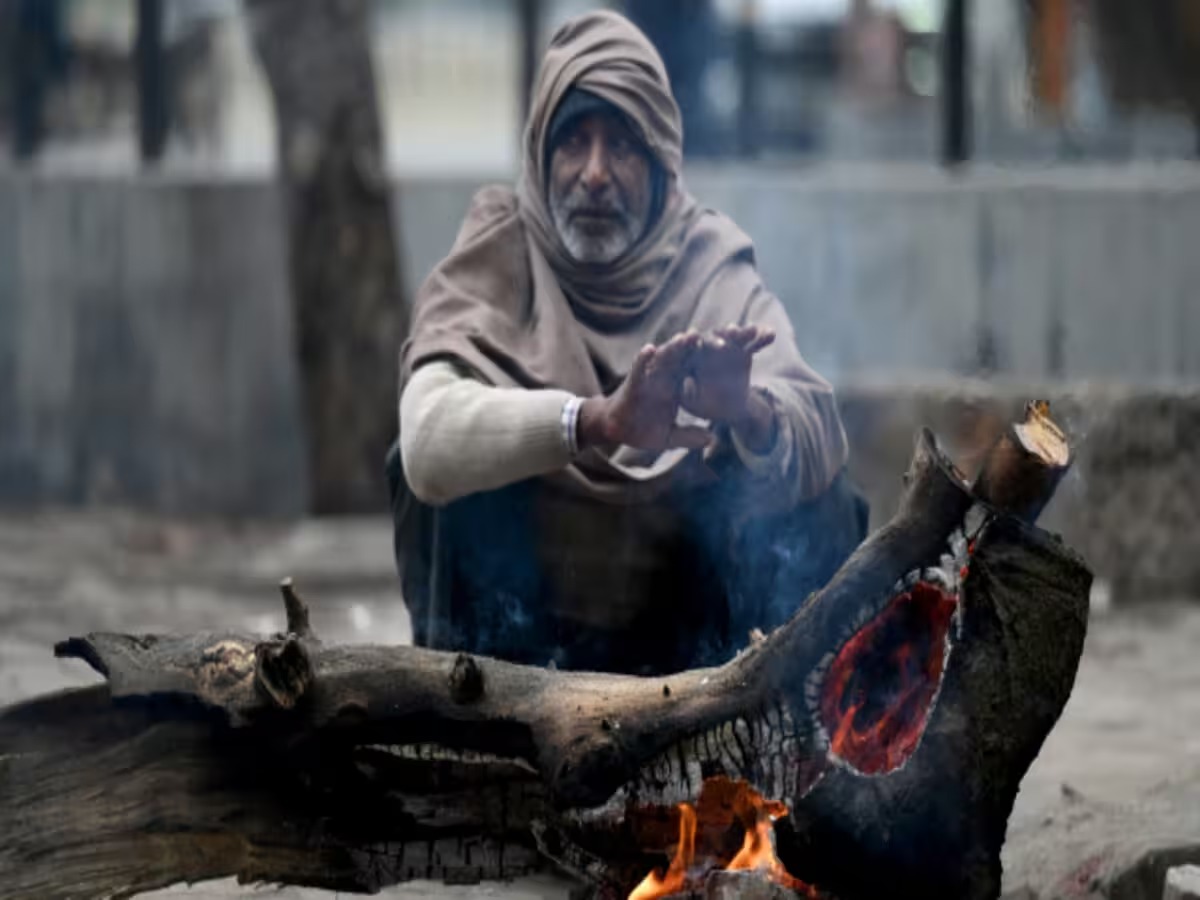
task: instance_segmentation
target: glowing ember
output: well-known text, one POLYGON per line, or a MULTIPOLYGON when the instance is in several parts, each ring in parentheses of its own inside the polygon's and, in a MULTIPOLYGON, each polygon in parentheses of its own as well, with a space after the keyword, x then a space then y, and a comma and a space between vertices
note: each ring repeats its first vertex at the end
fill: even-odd
POLYGON ((893 771, 915 751, 942 675, 948 631, 958 601, 937 585, 923 580, 892 600, 884 611, 853 636, 839 652, 829 670, 821 696, 820 715, 830 738, 831 752, 863 773, 874 774, 893 771))
POLYGON ((773 821, 787 814, 787 807, 781 802, 766 800, 744 781, 732 782, 721 775, 705 780, 696 808, 689 804, 679 804, 679 841, 672 860, 665 873, 660 870, 653 871, 630 893, 629 900, 653 900, 701 888, 704 877, 714 869, 722 868, 721 859, 711 857, 697 861, 697 820, 706 833, 725 832, 736 819, 744 828, 743 846, 723 868, 731 870, 753 870, 782 885, 809 897, 820 896, 815 890, 789 873, 775 854, 772 837, 773 821))

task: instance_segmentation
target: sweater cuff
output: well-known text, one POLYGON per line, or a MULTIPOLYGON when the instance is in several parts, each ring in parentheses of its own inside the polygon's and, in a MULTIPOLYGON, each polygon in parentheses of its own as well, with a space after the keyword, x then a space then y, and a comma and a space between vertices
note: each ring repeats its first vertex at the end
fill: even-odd
POLYGON ((729 429, 731 441, 739 459, 750 474, 756 477, 769 477, 783 473, 790 456, 790 433, 781 420, 778 405, 773 395, 767 389, 756 386, 753 389, 765 399, 772 410, 775 419, 774 426, 774 441, 765 453, 756 452, 745 444, 734 429, 729 429))

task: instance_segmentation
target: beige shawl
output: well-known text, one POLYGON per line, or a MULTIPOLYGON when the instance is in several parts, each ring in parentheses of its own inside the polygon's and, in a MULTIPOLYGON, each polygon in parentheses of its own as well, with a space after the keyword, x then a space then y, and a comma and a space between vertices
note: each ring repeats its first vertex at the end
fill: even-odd
MULTIPOLYGON (((517 190, 491 186, 476 194, 450 254, 431 273, 417 295, 412 333, 401 354, 401 380, 431 358, 453 358, 493 385, 565 389, 583 397, 610 392, 620 383, 641 345, 661 342, 688 328, 706 330, 728 323, 755 323, 776 329, 777 342, 756 357, 753 378, 778 400, 782 426, 793 430, 806 496, 823 491, 845 461, 845 443, 829 386, 800 358, 786 313, 759 280, 750 239, 725 216, 698 205, 682 184, 682 124, 661 59, 643 34, 626 19, 612 12, 592 12, 570 20, 555 32, 536 82, 524 142, 523 167, 517 190), (617 107, 632 121, 668 179, 662 211, 639 241, 622 257, 610 265, 582 265, 571 259, 551 221, 546 194, 545 136, 557 104, 572 86, 589 90, 617 107)), ((609 455, 592 449, 552 481, 588 496, 624 504, 657 496, 669 487, 713 479, 699 454, 673 450, 658 455, 621 447, 609 455)))

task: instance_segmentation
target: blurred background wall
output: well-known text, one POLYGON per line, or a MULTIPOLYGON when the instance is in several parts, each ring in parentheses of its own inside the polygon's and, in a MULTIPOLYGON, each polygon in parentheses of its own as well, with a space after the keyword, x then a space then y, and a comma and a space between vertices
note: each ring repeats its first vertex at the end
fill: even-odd
MULTIPOLYGON (((686 115, 689 184, 701 199, 731 214, 756 241, 763 271, 794 317, 802 352, 840 387, 871 376, 915 380, 969 375, 1030 381, 1100 379, 1138 385, 1200 385, 1200 306, 1194 299, 1200 261, 1193 248, 1200 225, 1200 135, 1190 63, 1187 5, 1157 0, 1131 30, 1121 5, 1094 0, 711 0, 629 0, 620 4, 661 46, 686 115), (952 144, 968 163, 946 156, 952 144)), ((162 511, 295 516, 310 508, 281 201, 277 185, 276 122, 244 8, 235 0, 157 4, 156 55, 143 56, 146 3, 114 0, 3 0, 0 37, 12 49, 0 78, 0 137, 10 148, 0 164, 0 504, 124 504, 162 511), (145 117, 148 90, 162 121, 145 117)), ((406 296, 449 247, 472 192, 482 183, 515 178, 529 69, 557 22, 595 4, 570 0, 377 0, 370 4, 370 43, 406 296)))
MULTIPOLYGON (((370 38, 390 168, 398 175, 509 176, 515 169, 523 109, 525 40, 538 56, 555 24, 585 9, 607 6, 626 11, 655 39, 665 57, 686 120, 690 158, 773 158, 790 164, 850 160, 931 162, 937 157, 944 35, 946 0, 370 0, 370 38)), ((1135 7, 1115 0, 968 0, 966 23, 970 45, 966 83, 972 106, 972 160, 997 163, 1039 163, 1195 159, 1198 149, 1192 60, 1200 42, 1194 9, 1179 0, 1155 0, 1135 7)), ((0 130, 11 144, 18 106, 41 105, 43 125, 35 147, 40 167, 129 173, 138 167, 135 53, 137 0, 4 0, 0 37, 23 48, 0 70, 0 130), (17 58, 36 57, 33 74, 17 72, 17 58)), ((174 171, 265 176, 275 169, 273 113, 240 0, 167 1, 161 14, 162 69, 171 128, 162 163, 174 171)))

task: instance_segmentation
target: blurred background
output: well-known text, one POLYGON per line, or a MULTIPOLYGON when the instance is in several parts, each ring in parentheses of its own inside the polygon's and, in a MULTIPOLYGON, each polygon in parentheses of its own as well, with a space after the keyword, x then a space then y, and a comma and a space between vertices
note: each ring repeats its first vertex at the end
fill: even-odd
POLYGON ((893 509, 916 427, 930 423, 966 464, 1028 396, 1047 396, 1078 446, 1077 464, 1045 518, 1097 568, 1093 628, 1074 700, 1028 779, 1014 822, 1035 822, 1064 781, 1117 801, 1191 765, 1200 748, 1200 499, 1200 164, 1200 3, 1170 0, 488 0, 0 0, 0 704, 95 677, 48 654, 54 640, 90 630, 277 629, 275 581, 290 574, 310 597, 318 629, 333 640, 407 641, 410 633, 394 576, 381 459, 395 431, 395 363, 415 288, 451 245, 470 197, 481 184, 516 179, 528 91, 549 33, 570 14, 605 5, 628 13, 660 47, 685 119, 688 186, 752 235, 766 280, 791 313, 802 353, 837 387, 852 444, 852 471, 871 499, 873 525, 893 509))
MULTIPOLYGON (((1133 10, 1115 0, 967 0, 962 13, 945 0, 629 0, 604 4, 575 0, 372 0, 365 11, 389 171, 398 176, 509 176, 514 172, 530 69, 554 26, 572 14, 602 5, 624 10, 653 38, 665 58, 687 125, 689 156, 709 161, 768 160, 791 163, 859 161, 932 163, 938 159, 943 95, 962 90, 970 107, 964 156, 991 164, 1190 160, 1200 152, 1200 14, 1187 2, 1156 0, 1133 10), (962 53, 961 63, 947 66, 946 53, 962 53)), ((247 14, 239 0, 5 0, 2 24, 5 55, 2 126, 13 157, 55 171, 130 173, 148 162, 188 174, 267 176, 276 168, 275 116, 247 14)))

